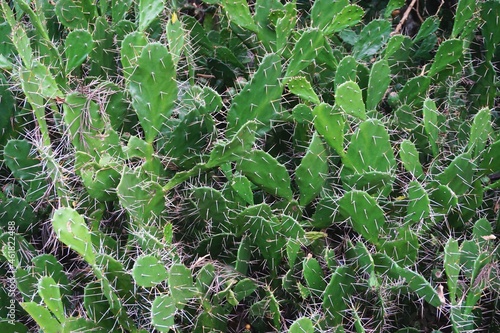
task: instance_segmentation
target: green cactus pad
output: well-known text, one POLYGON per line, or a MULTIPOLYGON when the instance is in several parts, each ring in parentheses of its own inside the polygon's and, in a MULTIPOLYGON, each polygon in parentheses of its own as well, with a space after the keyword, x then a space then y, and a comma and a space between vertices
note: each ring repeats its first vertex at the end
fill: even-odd
POLYGON ((403 267, 407 267, 415 264, 417 258, 419 247, 419 243, 417 234, 407 227, 402 227, 394 231, 394 234, 397 235, 395 239, 384 242, 381 246, 385 254, 386 254, 396 262, 403 267))
POLYGON ((312 294, 319 295, 325 290, 326 286, 325 278, 323 272, 322 268, 318 261, 314 258, 308 256, 304 259, 302 267, 302 272, 307 285, 310 290, 312 294))
POLYGON ((493 131, 491 124, 491 111, 487 108, 482 108, 475 116, 471 127, 469 140, 467 150, 471 153, 472 157, 476 157, 483 153, 487 143, 489 137, 493 131))
POLYGON ((325 320, 328 326, 336 326, 341 324, 343 319, 343 312, 347 307, 346 303, 348 298, 354 291, 354 277, 350 275, 351 273, 349 267, 344 265, 337 268, 331 277, 329 282, 323 294, 323 300, 322 307, 325 314, 325 320))
POLYGON ((428 75, 431 77, 450 66, 459 60, 463 54, 463 41, 456 39, 448 39, 442 43, 439 47, 435 56, 435 59, 429 71, 428 75))
POLYGON ((13 276, 15 280, 17 288, 19 291, 24 301, 33 301, 41 304, 41 298, 38 292, 38 281, 36 276, 30 272, 26 270, 18 267, 15 271, 13 276))
POLYGON ((197 290, 194 284, 192 275, 191 270, 182 264, 173 264, 168 273, 168 283, 171 294, 172 299, 177 309, 182 310, 189 301, 197 295, 197 290))
POLYGON ((86 30, 75 30, 70 32, 66 38, 65 51, 67 59, 65 71, 69 73, 83 63, 91 52, 93 48, 93 42, 92 35, 86 30))
POLYGON ((140 0, 138 8, 139 10, 139 24, 138 29, 142 32, 146 30, 156 18, 164 9, 165 4, 165 0, 140 0))
POLYGON ((416 76, 407 81, 399 93, 400 98, 402 103, 409 105, 413 103, 421 103, 425 97, 425 95, 429 87, 431 82, 430 77, 424 76, 416 76))
POLYGON ((39 96, 48 99, 63 98, 64 94, 60 90, 53 75, 45 65, 35 60, 31 65, 31 70, 22 70, 20 74, 21 76, 21 81, 23 89, 30 97, 34 102, 39 96))
POLYGON ((231 232, 230 228, 232 227, 231 223, 228 223, 227 212, 227 203, 221 192, 209 187, 200 187, 193 189, 193 198, 195 201, 201 220, 211 224, 215 233, 224 232, 231 232))
POLYGON ((456 194, 446 185, 438 184, 433 183, 434 189, 428 190, 429 198, 431 202, 431 206, 434 212, 444 214, 448 214, 452 209, 458 205, 458 198, 456 194))
POLYGON ((235 266, 235 270, 244 275, 248 274, 248 270, 252 254, 251 251, 251 244, 248 237, 247 239, 246 237, 241 240, 240 246, 239 244, 235 266))
POLYGON ((457 294, 458 280, 461 269, 460 266, 460 252, 459 248, 458 241, 450 237, 444 248, 444 266, 446 274, 450 303, 453 305, 457 305, 457 294))
POLYGON ((38 287, 38 292, 42 299, 45 304, 52 314, 56 317, 59 322, 63 323, 65 319, 64 309, 63 304, 61 300, 61 294, 59 286, 56 282, 52 277, 44 276, 39 280, 38 287))
POLYGON ((428 135, 428 140, 431 146, 432 151, 435 158, 439 154, 439 150, 437 141, 439 136, 440 129, 438 123, 438 114, 437 107, 434 101, 430 99, 426 99, 424 102, 423 115, 423 121, 425 130, 428 135))
POLYGON ((304 77, 294 77, 288 81, 288 88, 290 92, 298 96, 305 101, 311 102, 317 104, 321 102, 319 98, 313 89, 309 81, 304 77))
POLYGON ((342 215, 346 218, 350 218, 353 228, 362 236, 373 244, 379 244, 380 242, 387 233, 387 225, 385 219, 384 211, 379 206, 375 200, 368 193, 361 191, 350 191, 343 196, 339 201, 339 208, 342 215))
POLYGON ((383 195, 387 195, 391 190, 394 175, 393 174, 396 168, 396 162, 387 131, 381 121, 375 119, 371 119, 362 123, 352 137, 346 154, 342 158, 345 167, 341 170, 341 177, 344 179, 346 188, 363 188, 370 184, 374 184, 370 191, 380 191, 383 195), (364 176, 365 180, 361 181, 364 176))
POLYGON ((62 331, 61 325, 56 318, 52 317, 52 316, 47 308, 34 302, 22 302, 20 304, 25 311, 33 318, 34 318, 36 322, 44 332, 49 333, 58 333, 62 331))
POLYGON ((319 228, 321 229, 329 227, 336 222, 341 222, 342 220, 341 215, 338 209, 338 198, 325 196, 317 203, 315 213, 313 214, 311 223, 315 228, 319 228))
MULTIPOLYGON (((497 46, 500 42, 500 35, 496 32, 500 29, 500 25, 497 19, 500 15, 500 5, 495 1, 487 1, 481 5, 481 17, 484 23, 482 26, 482 36, 484 36, 484 43, 486 51, 486 55, 485 56, 488 61, 492 59, 497 49, 497 46)), ((477 28, 477 25, 473 25, 471 28, 473 29, 477 28)))
POLYGON ((124 168, 122 172, 122 176, 119 184, 117 188, 117 192, 120 203, 128 212, 132 217, 138 221, 147 222, 153 218, 158 218, 165 206, 165 201, 162 188, 158 183, 154 182, 148 181, 146 175, 138 170, 134 171, 127 168, 124 168))
POLYGON ((71 333, 80 331, 100 333, 109 333, 108 329, 101 327, 97 323, 87 320, 83 318, 70 317, 65 319, 64 323, 62 325, 62 329, 61 333, 71 333))
POLYGON ((391 23, 386 20, 373 20, 365 26, 360 33, 359 38, 353 47, 353 54, 357 60, 365 59, 377 53, 387 41, 389 37, 391 30, 391 23))
POLYGON ((292 2, 285 3, 283 14, 284 13, 283 17, 279 18, 276 24, 276 48, 277 52, 281 54, 284 50, 287 45, 288 39, 294 28, 296 24, 297 20, 297 15, 296 4, 292 2))
POLYGON ((254 204, 254 201, 252 188, 252 184, 248 178, 240 174, 236 174, 233 178, 230 184, 232 188, 247 204, 252 205, 254 204))
POLYGON ((397 74, 401 69, 410 56, 412 43, 412 39, 410 37, 403 35, 392 35, 389 39, 385 48, 383 52, 383 57, 387 60, 389 65, 391 69, 391 74, 397 74))
POLYGON ((247 121, 254 120, 259 123, 259 127, 268 128, 271 120, 276 117, 276 112, 274 104, 281 96, 283 89, 282 83, 280 82, 281 74, 281 60, 279 56, 275 54, 270 54, 265 56, 251 80, 234 98, 227 115, 228 129, 228 134, 231 135, 244 126, 247 121))
POLYGON ((244 0, 221 0, 221 4, 223 7, 229 20, 246 29, 250 30, 254 32, 258 32, 259 30, 252 17, 249 10, 248 3, 244 0))
POLYGON ((241 280, 235 285, 234 290, 234 294, 236 299, 240 302, 253 293, 257 288, 258 287, 253 280, 249 278, 246 278, 241 280))
POLYGON ((118 185, 120 178, 120 173, 111 167, 100 167, 94 163, 89 163, 79 170, 80 175, 87 190, 90 196, 96 199, 104 201, 116 200, 116 186, 118 185))
POLYGON ((337 106, 349 115, 353 116, 362 120, 366 120, 365 104, 364 104, 361 90, 357 83, 351 81, 347 81, 338 86, 336 91, 335 98, 335 105, 337 106))
POLYGON ((422 179, 424 176, 424 174, 421 163, 420 164, 419 154, 413 142, 405 139, 402 142, 400 146, 400 153, 399 151, 400 158, 406 170, 411 173, 417 178, 422 179))
POLYGON ((6 229, 10 221, 15 223, 16 230, 21 233, 24 233, 28 231, 32 225, 33 221, 37 219, 34 211, 30 204, 25 200, 21 198, 15 197, 11 197, 7 200, 0 200, 0 211, 2 211, 2 214, 0 214, 0 227, 5 227, 6 229))
POLYGON ((56 14, 59 21, 66 27, 72 29, 86 29, 88 25, 86 14, 85 16, 86 10, 84 9, 83 0, 60 0, 56 2, 55 10, 56 14))
POLYGON ((171 328, 175 327, 175 322, 174 318, 176 311, 175 302, 171 296, 167 295, 161 295, 157 296, 153 302, 151 310, 152 322, 153 326, 160 332, 169 332, 171 328))
POLYGON ((343 7, 341 11, 336 15, 331 23, 325 28, 323 33, 326 35, 329 35, 333 33, 339 32, 360 22, 364 15, 364 10, 360 6, 356 5, 348 5, 343 7))
POLYGON ((342 112, 329 104, 322 103, 313 108, 314 122, 314 126, 317 132, 322 135, 327 144, 334 149, 340 156, 344 156, 344 134, 345 118, 342 112))
POLYGON ((184 40, 185 33, 181 21, 178 20, 177 16, 174 12, 166 26, 166 32, 168 43, 168 48, 172 55, 172 60, 176 68, 179 61, 184 48, 185 38, 184 40))
POLYGON ((410 181, 408 188, 408 204, 405 222, 411 224, 417 223, 427 218, 431 214, 430 207, 430 200, 427 192, 423 186, 419 182, 415 181, 410 181))
POLYGON ((305 156, 302 159, 300 164, 295 171, 296 177, 296 181, 300 191, 300 205, 305 206, 313 200, 321 190, 325 181, 328 170, 327 153, 321 139, 315 131, 305 156))
POLYGON ((145 132, 146 142, 151 143, 155 139, 162 124, 171 115, 174 102, 177 98, 178 87, 175 80, 176 74, 171 55, 165 46, 158 43, 153 43, 145 46, 138 61, 138 65, 131 77, 129 90, 132 97, 132 103, 136 111, 141 124, 145 132))
POLYGON ((314 328, 313 323, 310 318, 302 317, 293 322, 289 329, 289 333, 314 333, 314 328))
POLYGON ((71 208, 66 207, 57 209, 55 212, 52 219, 52 225, 56 234, 58 239, 70 248, 75 251, 83 257, 88 264, 95 265, 95 255, 91 241, 90 233, 83 217, 78 212, 71 208))
POLYGON ((139 57, 140 57, 143 49, 148 43, 148 40, 145 34, 141 32, 134 31, 127 35, 125 37, 122 42, 120 51, 124 77, 127 79, 129 79, 133 73, 137 65, 139 57))
POLYGON ((259 149, 248 154, 238 161, 237 168, 239 170, 255 184, 267 191, 269 193, 276 196, 284 198, 290 201, 294 197, 290 187, 290 177, 285 167, 269 154, 259 149))
POLYGON ((324 38, 322 32, 316 29, 308 29, 304 30, 295 44, 288 65, 285 76, 286 79, 289 79, 295 76, 303 69, 309 65, 319 53, 323 47, 324 42, 324 38))
POLYGON ((373 64, 371 69, 367 92, 366 108, 369 110, 375 110, 385 94, 388 88, 391 81, 390 70, 387 60, 379 60, 373 64))
POLYGON ((349 0, 330 1, 332 0, 318 0, 313 3, 311 10, 311 25, 316 28, 323 30, 327 28, 333 21, 337 15, 341 12, 343 8, 349 5, 349 0))
POLYGON ((460 0, 457 7, 452 32, 450 37, 455 38, 461 34, 469 20, 471 20, 476 8, 476 0, 460 0))
POLYGON ((399 266, 395 261, 385 254, 378 253, 373 256, 376 266, 376 270, 381 274, 386 274, 395 279, 404 278, 410 289, 432 306, 438 307, 442 305, 440 298, 436 289, 420 274, 409 269, 399 266))
POLYGON ((147 288, 152 287, 161 282, 167 279, 168 275, 163 263, 162 265, 156 257, 149 255, 139 257, 135 262, 132 272, 132 275, 135 282, 139 285, 147 288))
POLYGON ((257 124, 253 121, 247 121, 233 136, 229 142, 217 142, 211 152, 210 157, 206 165, 207 168, 211 168, 229 162, 239 159, 243 155, 250 150, 255 140, 255 132, 257 128, 257 124))
POLYGON ((464 153, 455 157, 448 167, 446 167, 441 174, 437 175, 436 178, 442 185, 446 185, 457 195, 461 195, 472 189, 476 167, 476 165, 473 160, 469 153, 464 153))

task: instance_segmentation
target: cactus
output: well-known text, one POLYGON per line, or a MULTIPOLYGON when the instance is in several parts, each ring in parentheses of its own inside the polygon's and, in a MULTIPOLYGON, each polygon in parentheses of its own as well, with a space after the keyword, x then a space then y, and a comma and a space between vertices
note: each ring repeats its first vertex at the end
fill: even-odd
POLYGON ((429 87, 430 83, 430 78, 426 76, 418 76, 412 78, 408 80, 399 93, 399 97, 404 104, 410 105, 413 103, 417 103, 418 106, 423 100, 424 94, 426 93, 429 87))
POLYGON ((0 225, 2 229, 6 229, 9 222, 13 221, 18 232, 23 233, 29 232, 29 230, 32 224, 36 219, 35 213, 33 209, 26 200, 21 198, 15 197, 9 197, 11 198, 0 199, 0 206, 2 213, 0 216, 0 225))
MULTIPOLYGON (((364 14, 364 10, 360 6, 356 5, 348 5, 346 1, 339 1, 337 6, 333 7, 333 13, 335 13, 335 9, 340 10, 333 18, 330 22, 326 23, 326 25, 323 29, 325 35, 329 35, 336 32, 339 32, 358 23, 362 18, 364 14)), ((324 22, 318 22, 321 27, 324 22)), ((322 6, 318 6, 318 9, 324 6, 322 3, 322 6)), ((324 0, 323 3, 327 3, 324 0)), ((332 9, 329 8, 328 11, 332 9)))
POLYGON ((254 204, 254 201, 252 189, 252 184, 248 178, 240 174, 234 176, 231 183, 231 186, 233 189, 247 204, 252 205, 254 204))
POLYGON ((145 134, 145 138, 148 143, 152 143, 159 131, 163 122, 169 117, 172 112, 173 104, 177 97, 178 88, 175 80, 176 74, 171 55, 163 45, 156 43, 151 43, 144 47, 137 62, 137 67, 130 78, 130 85, 129 90, 132 97, 132 103, 137 113, 140 122, 145 134))
POLYGON ((405 17, 403 0, 380 1, 377 6, 345 0, 289 1, 206 0, 202 1, 124 0, 61 0, 54 4, 46 1, 0 1, 0 97, 0 147, 0 271, 13 285, 0 288, 0 328, 15 330, 125 332, 167 331, 190 332, 342 332, 448 330, 455 332, 495 330, 494 309, 498 302, 497 199, 500 142, 495 105, 499 7, 496 1, 459 0, 455 13, 445 2, 438 12, 423 0, 405 17), (10 297, 22 302, 13 306, 15 326, 11 324, 10 297), (400 11, 391 34, 390 14, 396 9, 400 11), (433 327, 420 325, 420 312, 433 327), (418 16, 418 32, 410 26, 418 16))
POLYGON ((475 11, 476 4, 475 1, 467 0, 459 0, 457 8, 457 13, 454 20, 454 23, 452 32, 451 37, 454 38, 458 37, 464 30, 466 24, 472 17, 475 11))
POLYGON ((444 266, 446 273, 448 290, 450 302, 453 306, 457 304, 457 286, 460 270, 460 254, 458 242, 454 239, 450 238, 446 244, 444 251, 444 266))
POLYGON ((256 150, 245 156, 238 162, 237 167, 248 179, 273 195, 281 197, 287 200, 292 200, 293 194, 290 187, 290 178, 286 168, 270 155, 263 151, 256 150))
POLYGON ((337 106, 347 114, 358 118, 362 120, 366 120, 365 105, 363 101, 361 90, 356 83, 351 81, 347 81, 338 86, 336 92, 336 97, 335 101, 337 106))
POLYGON ((158 218, 163 210, 165 200, 163 196, 163 191, 161 187, 158 183, 152 182, 147 180, 147 176, 139 170, 134 171, 125 167, 122 173, 121 179, 117 189, 117 193, 120 203, 136 221, 146 223, 153 218, 158 218))
POLYGON ((316 132, 314 133, 307 151, 300 164, 295 171, 297 184, 300 190, 300 203, 303 207, 313 200, 320 191, 325 181, 325 177, 328 172, 328 167, 326 151, 320 138, 316 132))
POLYGON ((446 68, 458 61, 463 54, 463 43, 461 40, 453 39, 449 39, 441 44, 438 49, 436 54, 435 59, 429 71, 428 75, 431 77, 442 71, 446 68))
POLYGON ((400 146, 400 158, 403 163, 406 170, 414 175, 416 178, 421 179, 423 178, 424 174, 419 158, 419 153, 416 147, 411 141, 407 140, 403 140, 400 146))
POLYGON ((20 304, 26 312, 31 316, 36 319, 37 324, 42 328, 44 332, 51 333, 61 332, 62 330, 61 324, 57 320, 57 319, 52 316, 47 308, 34 302, 24 302, 20 304))
POLYGON ((284 5, 283 17, 278 19, 276 25, 276 48, 277 52, 281 53, 287 45, 287 41, 297 22, 297 16, 296 3, 290 2, 284 5))
POLYGON ((343 316, 342 312, 347 308, 346 300, 353 292, 353 284, 354 278, 349 273, 349 266, 339 266, 332 275, 328 284, 323 294, 323 300, 322 307, 325 314, 325 319, 328 326, 333 327, 340 325, 342 322, 343 316))
POLYGON ((126 79, 130 79, 136 66, 137 66, 139 57, 140 57, 143 49, 148 43, 147 38, 144 33, 140 32, 131 32, 130 34, 126 35, 122 42, 122 46, 120 50, 123 69, 123 73, 126 79))
POLYGON ((268 128, 270 121, 276 117, 275 112, 275 101, 279 99, 282 93, 283 87, 279 80, 281 76, 281 59, 275 54, 266 55, 251 80, 234 98, 227 115, 228 129, 228 135, 232 135, 244 125, 248 121, 256 121, 259 125, 259 129, 268 128), (266 81, 266 85, 261 83, 266 81))
POLYGON ((341 172, 341 176, 347 188, 365 189, 371 191, 380 191, 381 195, 386 195, 390 192, 394 178, 393 173, 395 169, 396 161, 390 143, 388 134, 380 121, 376 120, 367 120, 361 124, 356 132, 351 138, 351 142, 343 159, 345 167, 341 172), (366 162, 370 160, 370 167, 366 162))
POLYGON ((144 32, 151 24, 156 18, 163 10, 165 5, 165 0, 139 0, 139 15, 138 19, 139 23, 138 28, 139 31, 144 32))
POLYGON ((294 77, 288 81, 288 88, 290 92, 300 97, 305 101, 308 101, 317 104, 321 103, 320 102, 319 98, 306 78, 302 77, 294 77))
POLYGON ((343 196, 339 201, 340 212, 346 217, 350 217, 354 229, 366 239, 373 244, 379 244, 384 234, 387 234, 387 225, 385 219, 383 210, 378 205, 372 197, 368 193, 361 191, 350 191, 343 196))
POLYGON ((413 224, 425 219, 429 217, 431 213, 429 196, 426 190, 420 183, 416 181, 409 182, 408 193, 408 205, 405 220, 406 223, 413 224))
POLYGON ((381 101, 389 86, 391 80, 390 75, 390 68, 386 60, 379 60, 372 65, 368 87, 367 93, 366 108, 369 110, 375 110, 377 106, 381 101))
POLYGON ((178 310, 182 310, 189 301, 197 295, 197 291, 194 284, 192 275, 190 270, 182 264, 173 264, 168 273, 168 281, 169 289, 171 293, 172 300, 178 310))
POLYGON ((356 69, 358 64, 356 60, 353 56, 349 55, 343 58, 339 63, 336 70, 335 75, 335 89, 342 84, 346 82, 351 81, 356 82, 356 69))
POLYGON ((499 26, 498 22, 493 18, 497 17, 500 12, 500 7, 497 2, 492 1, 488 1, 481 6, 481 17, 485 23, 482 27, 482 33, 485 39, 485 44, 486 52, 485 56, 487 61, 489 61, 492 59, 495 52, 495 48, 500 42, 500 38, 496 32, 499 26))
POLYGON ((482 108, 475 116, 471 127, 469 140, 467 150, 471 153, 472 157, 476 157, 480 155, 484 150, 486 146, 487 141, 492 132, 491 121, 490 122, 491 117, 490 110, 486 108, 482 108))
POLYGON ((320 295, 326 288, 326 284, 322 269, 318 261, 314 258, 306 257, 303 262, 303 275, 308 287, 312 294, 320 295))
POLYGON ((352 50, 354 55, 357 60, 365 59, 377 53, 380 49, 387 41, 389 37, 391 30, 391 25, 388 21, 384 20, 373 20, 362 29, 364 30, 361 31, 358 39, 354 45, 352 50))
POLYGON ((44 276, 39 280, 38 287, 38 292, 47 307, 60 323, 64 323, 65 319, 63 304, 61 300, 61 295, 58 284, 56 282, 52 277, 44 276))
POLYGON ((65 69, 66 73, 69 73, 79 66, 85 61, 87 57, 91 52, 93 48, 93 42, 92 35, 88 31, 84 30, 72 30, 66 38, 66 49, 65 51, 67 59, 66 65, 65 69))
POLYGON ((250 13, 248 5, 246 1, 240 0, 222 0, 221 3, 224 9, 230 20, 234 22, 238 25, 246 29, 250 30, 254 32, 258 32, 258 27, 255 23, 250 13))
POLYGON ((337 109, 325 103, 323 103, 316 106, 313 111, 314 119, 314 126, 318 133, 322 135, 327 144, 334 149, 340 156, 344 156, 344 130, 345 122, 344 115, 337 109))
POLYGON ((297 75, 299 72, 310 64, 318 54, 324 43, 324 39, 323 35, 321 31, 316 29, 308 29, 303 31, 296 43, 293 49, 291 57, 289 61, 287 69, 285 75, 286 81, 297 75))
POLYGON ((409 269, 404 268, 400 266, 388 256, 384 254, 379 253, 374 255, 374 259, 377 271, 380 273, 389 274, 390 277, 397 278, 404 278, 408 284, 409 288, 430 304, 437 307, 443 304, 435 288, 421 275, 409 269))
POLYGON ((176 311, 175 303, 172 297, 168 295, 163 294, 156 297, 153 302, 151 309, 151 321, 153 325, 158 331, 163 332, 169 332, 171 328, 175 326, 174 316, 176 311))
POLYGON ((182 51, 183 53, 184 43, 184 31, 181 23, 178 19, 176 14, 173 13, 168 23, 166 28, 167 36, 169 43, 169 50, 172 55, 172 60, 176 68, 180 58, 182 51))
POLYGON ((135 282, 140 286, 148 288, 152 287, 161 282, 167 279, 168 275, 166 270, 163 264, 158 261, 158 259, 150 255, 146 255, 138 258, 134 263, 132 274, 135 282))

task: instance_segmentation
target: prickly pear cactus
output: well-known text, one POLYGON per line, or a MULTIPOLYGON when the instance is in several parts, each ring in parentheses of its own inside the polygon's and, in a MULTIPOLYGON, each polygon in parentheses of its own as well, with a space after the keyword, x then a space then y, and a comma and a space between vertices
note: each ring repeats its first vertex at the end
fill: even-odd
POLYGON ((500 61, 499 1, 380 1, 318 0, 314 1, 240 0, 167 1, 163 0, 71 0, 41 1, 0 1, 0 277, 0 328, 8 332, 310 332, 500 332, 499 309, 500 154, 498 65, 500 61))

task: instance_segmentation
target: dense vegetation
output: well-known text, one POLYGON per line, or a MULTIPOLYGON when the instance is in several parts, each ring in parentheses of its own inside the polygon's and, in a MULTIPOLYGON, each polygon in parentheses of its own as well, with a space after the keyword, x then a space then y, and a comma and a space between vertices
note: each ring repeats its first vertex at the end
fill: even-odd
POLYGON ((309 332, 500 332, 500 253, 496 236, 500 233, 500 126, 499 82, 500 2, 496 0, 419 1, 279 0, 99 0, 13 0, 0 2, 0 331, 5 332, 309 332))

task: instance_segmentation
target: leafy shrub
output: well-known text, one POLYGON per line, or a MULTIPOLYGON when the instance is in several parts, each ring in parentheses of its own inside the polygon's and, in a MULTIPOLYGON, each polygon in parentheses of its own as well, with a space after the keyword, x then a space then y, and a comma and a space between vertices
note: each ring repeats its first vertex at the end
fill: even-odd
POLYGON ((416 5, 394 0, 352 4, 347 0, 281 1, 205 0, 201 2, 150 0, 92 1, 84 0, 32 1, 1 2, 0 35, 1 174, 0 213, 3 285, 0 289, 0 326, 10 333, 39 329, 44 332, 96 331, 101 332, 243 332, 340 332, 499 331, 499 267, 498 263, 500 140, 498 129, 499 1, 458 1, 456 8, 419 4, 423 22, 416 21, 416 5), (398 32, 410 32, 410 22, 418 27, 413 37, 398 32), (393 21, 391 11, 400 8, 401 14, 393 21))

